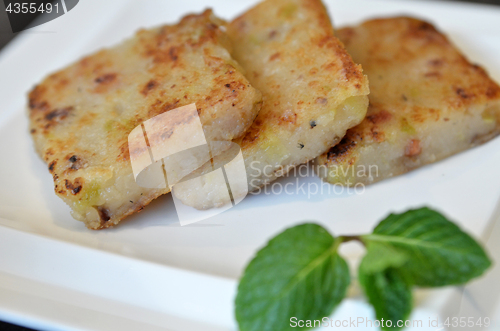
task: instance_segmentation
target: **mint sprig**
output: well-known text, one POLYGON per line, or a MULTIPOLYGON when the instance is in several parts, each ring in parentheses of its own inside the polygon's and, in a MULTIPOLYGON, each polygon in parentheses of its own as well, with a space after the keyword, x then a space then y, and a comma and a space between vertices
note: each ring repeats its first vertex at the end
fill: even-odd
POLYGON ((308 223, 289 228, 271 240, 265 247, 261 249, 247 267, 239 285, 236 300, 236 317, 241 331, 276 331, 296 329, 311 329, 305 323, 302 328, 296 321, 317 321, 329 316, 345 296, 350 280, 348 267, 345 261, 337 252, 341 243, 355 239, 366 245, 367 252, 360 265, 358 274, 361 286, 375 310, 378 321, 384 319, 384 330, 396 329, 409 317, 412 307, 412 286, 431 287, 461 284, 481 275, 492 263, 481 246, 477 242, 438 212, 425 208, 398 214, 391 214, 376 227, 371 235, 333 237, 321 226, 308 223))

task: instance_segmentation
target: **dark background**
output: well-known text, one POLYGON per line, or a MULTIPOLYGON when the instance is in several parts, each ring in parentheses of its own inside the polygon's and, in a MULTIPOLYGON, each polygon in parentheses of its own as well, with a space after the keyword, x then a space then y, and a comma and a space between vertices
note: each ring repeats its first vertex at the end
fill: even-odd
MULTIPOLYGON (((4 10, 4 4, 0 0, 0 51, 6 45, 14 38, 19 34, 17 33, 12 33, 6 13, 4 10)), ((32 329, 25 328, 0 321, 0 331, 32 331, 32 329)), ((500 5, 500 0, 448 0, 449 2, 456 1, 466 2, 481 3, 489 4, 500 5)))

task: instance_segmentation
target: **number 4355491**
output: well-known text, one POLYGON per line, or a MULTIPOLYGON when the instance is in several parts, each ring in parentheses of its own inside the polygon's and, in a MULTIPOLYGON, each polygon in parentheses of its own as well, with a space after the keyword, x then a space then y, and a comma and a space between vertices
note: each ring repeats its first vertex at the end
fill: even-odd
POLYGON ((59 4, 44 3, 40 4, 34 3, 9 3, 6 9, 6 12, 11 13, 17 14, 22 13, 50 13, 54 11, 59 14, 59 4))
POLYGON ((482 327, 487 328, 489 327, 491 323, 490 318, 486 317, 482 318, 481 317, 477 318, 471 317, 451 317, 453 318, 447 317, 443 325, 449 328, 449 327, 453 327, 455 328, 459 327, 466 328, 480 328, 482 327))

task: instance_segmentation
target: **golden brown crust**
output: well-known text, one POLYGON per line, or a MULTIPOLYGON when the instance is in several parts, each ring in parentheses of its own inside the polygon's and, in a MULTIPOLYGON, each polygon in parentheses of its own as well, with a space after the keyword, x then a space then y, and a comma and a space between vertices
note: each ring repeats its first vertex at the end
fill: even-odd
MULTIPOLYGON (((357 27, 347 27, 338 31, 338 35, 356 62, 361 63, 370 80, 370 103, 366 119, 360 124, 349 131, 342 142, 317 159, 317 164, 333 168, 353 164, 361 166, 377 165, 382 171, 377 178, 348 178, 353 185, 357 182, 369 183, 400 174, 419 166, 438 160, 492 138, 500 131, 500 88, 479 65, 472 64, 452 45, 448 39, 429 23, 408 17, 370 20, 357 27)), ((328 181, 345 183, 346 178, 338 178, 328 177, 328 181)))
MULTIPOLYGON (((249 81, 263 93, 263 106, 256 119, 240 143, 247 173, 245 185, 231 190, 233 199, 245 196, 247 190, 255 190, 283 175, 292 168, 315 158, 341 139, 348 129, 360 123, 366 114, 369 92, 368 81, 362 72, 361 66, 354 63, 342 44, 336 37, 326 10, 320 0, 266 0, 244 13, 229 24, 228 33, 233 43, 233 55, 245 70, 249 81)), ((225 187, 221 190, 204 185, 203 190, 196 190, 185 183, 184 188, 177 186, 174 193, 184 203, 201 209, 224 205, 225 187)))
POLYGON ((299 129, 319 115, 321 110, 313 110, 316 105, 335 108, 346 94, 357 95, 367 90, 367 82, 360 66, 354 63, 342 44, 335 35, 328 14, 321 1, 315 0, 279 1, 264 1, 231 22, 229 32, 236 44, 234 55, 246 70, 250 81, 267 95, 262 109, 254 123, 243 139, 242 146, 244 150, 260 144, 268 137, 263 132, 272 131, 270 127, 283 128, 290 132, 299 129), (326 85, 338 85, 338 99, 326 85), (310 32, 306 37, 299 34, 302 28, 310 32), (293 105, 289 105, 290 100, 294 101, 293 105), (268 74, 276 71, 277 75, 268 74), (270 56, 262 56, 266 52, 270 56), (298 84, 298 80, 305 83, 298 84))
POLYGON ((33 136, 38 153, 43 157, 53 175, 56 193, 72 207, 75 218, 84 221, 89 228, 102 228, 117 224, 124 217, 142 208, 159 195, 167 193, 168 189, 147 189, 138 187, 135 183, 130 162, 128 136, 132 129, 150 118, 176 108, 195 103, 208 140, 230 140, 240 137, 252 123, 260 107, 261 96, 237 68, 238 64, 230 57, 228 39, 220 25, 224 23, 213 16, 212 11, 208 10, 201 14, 185 16, 178 24, 140 31, 131 39, 119 45, 82 58, 74 64, 49 76, 29 93, 29 105, 30 131, 33 136))

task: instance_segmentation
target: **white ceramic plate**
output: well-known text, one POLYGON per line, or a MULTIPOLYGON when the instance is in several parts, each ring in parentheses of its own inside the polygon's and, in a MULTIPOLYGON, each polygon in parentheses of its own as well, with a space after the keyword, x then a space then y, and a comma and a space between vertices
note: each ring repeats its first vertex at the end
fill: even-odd
MULTIPOLYGON (((100 48, 119 42, 139 28, 174 22, 187 12, 200 11, 210 5, 218 15, 229 19, 252 5, 255 1, 212 0, 166 1, 85 0, 60 18, 25 32, 0 53, 0 319, 43 329, 80 330, 235 330, 233 302, 238 278, 256 250, 285 228, 309 220, 315 220, 336 234, 351 234, 367 232, 388 213, 425 205, 439 209, 479 239, 485 231, 492 233, 491 245, 500 239, 500 230, 487 230, 500 195, 500 139, 435 164, 367 188, 362 194, 323 192, 305 192, 251 195, 234 208, 207 220, 184 227, 180 227, 170 195, 162 197, 118 227, 102 231, 90 231, 70 216, 68 207, 54 194, 51 176, 33 150, 24 109, 27 91, 48 73, 100 48)), ((356 24, 368 18, 402 14, 418 16, 434 23, 450 37, 471 60, 485 66, 496 80, 500 81, 500 8, 449 2, 421 1, 326 0, 335 25, 356 24)), ((463 299, 463 289, 448 289, 419 292, 413 318, 424 320, 423 327, 414 330, 437 330, 428 324, 428 319, 456 314, 494 314, 499 294, 491 290, 495 279, 490 276, 474 283, 467 291, 475 300, 463 299), (480 308, 465 308, 473 300, 480 308)), ((335 313, 335 320, 362 317, 374 319, 372 311, 355 288, 335 313)), ((293 182, 295 187, 321 184, 318 178, 283 178, 280 183, 293 182)), ((353 266, 363 249, 350 243, 343 250, 353 266)), ((495 255, 500 248, 488 245, 495 255)), ((355 330, 374 329, 359 327, 355 330)))

